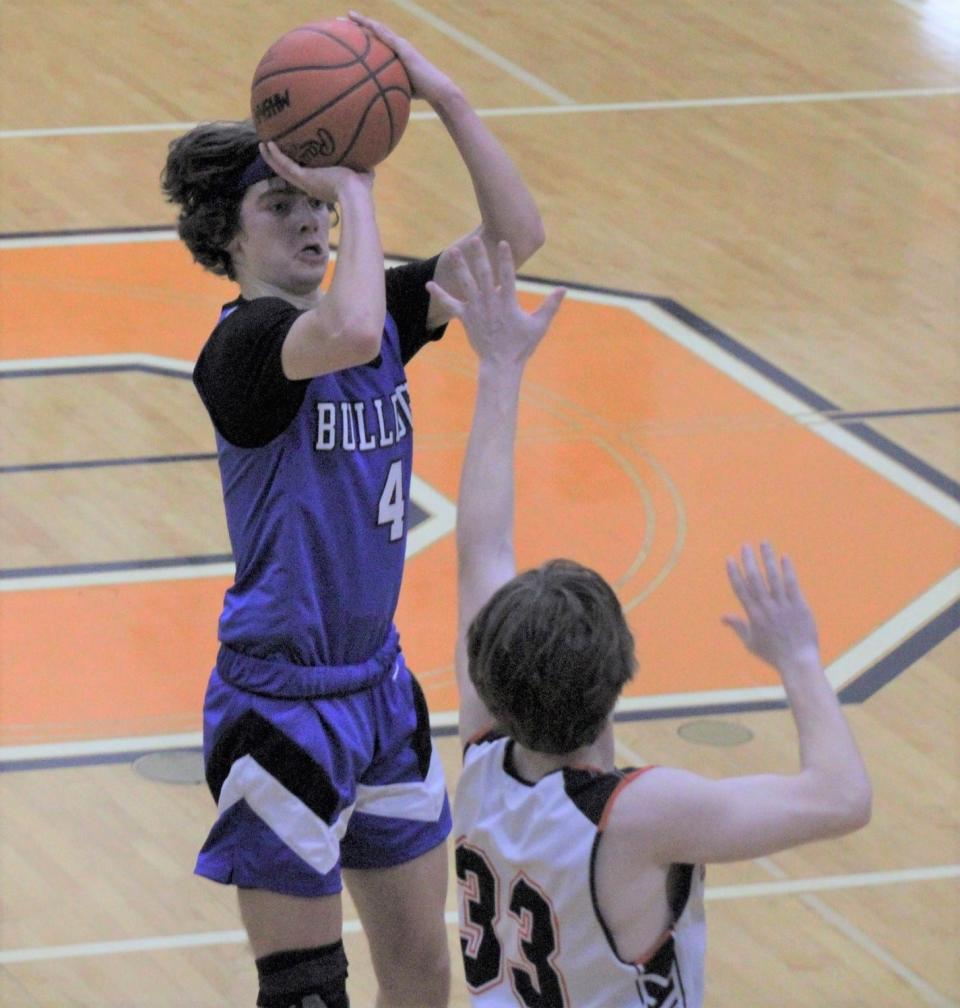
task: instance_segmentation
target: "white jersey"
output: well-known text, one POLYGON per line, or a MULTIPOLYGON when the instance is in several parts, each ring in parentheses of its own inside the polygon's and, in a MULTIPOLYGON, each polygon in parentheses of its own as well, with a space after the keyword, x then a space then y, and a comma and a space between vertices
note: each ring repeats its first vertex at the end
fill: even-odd
POLYGON ((594 855, 618 788, 634 774, 565 767, 533 783, 523 781, 512 768, 512 741, 490 734, 467 748, 454 807, 461 946, 467 983, 475 1008, 702 1008, 706 926, 703 908, 703 867, 674 865, 682 884, 673 905, 674 923, 655 950, 640 963, 620 960, 595 900, 594 855))

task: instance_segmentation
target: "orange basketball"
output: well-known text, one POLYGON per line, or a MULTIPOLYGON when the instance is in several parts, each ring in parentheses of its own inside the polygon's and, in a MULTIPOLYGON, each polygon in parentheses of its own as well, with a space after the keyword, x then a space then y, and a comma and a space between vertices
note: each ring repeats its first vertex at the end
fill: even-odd
POLYGON ((400 140, 409 119, 411 86, 404 68, 396 53, 364 28, 344 18, 307 24, 289 31, 270 46, 256 67, 251 88, 251 113, 261 140, 274 140, 291 159, 310 167, 342 165, 361 171, 369 170, 386 158, 400 140))

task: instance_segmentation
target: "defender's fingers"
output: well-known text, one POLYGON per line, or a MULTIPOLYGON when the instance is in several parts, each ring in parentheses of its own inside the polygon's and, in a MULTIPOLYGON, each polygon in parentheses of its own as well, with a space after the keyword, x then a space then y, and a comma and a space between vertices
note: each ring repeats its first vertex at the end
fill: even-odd
POLYGON ((455 275, 465 301, 471 301, 476 300, 478 292, 477 284, 473 272, 464 252, 460 247, 454 246, 449 249, 455 275))
POLYGON ((748 608, 749 596, 742 572, 736 561, 732 558, 727 558, 726 563, 726 568, 729 581, 734 592, 738 599, 744 606, 744 608, 748 608))
POLYGON ((514 302, 516 295, 516 274, 512 248, 507 240, 501 240, 497 245, 495 262, 497 273, 496 281, 502 292, 505 299, 514 302))
POLYGON ((749 626, 742 618, 732 615, 725 615, 721 618, 721 622, 735 632, 743 644, 749 646, 750 636, 749 626))
POLYGON ((534 312, 534 317, 544 324, 545 328, 549 327, 558 311, 562 302, 566 295, 568 289, 560 287, 552 290, 534 312))
POLYGON ((783 579, 784 591, 787 598, 793 601, 803 601, 803 596, 794 565, 788 556, 784 555, 781 558, 781 566, 783 579))
POLYGON ((761 554, 764 572, 769 590, 772 595, 776 597, 782 597, 782 584, 774 550, 769 542, 761 542, 761 554))
POLYGON ((495 285, 490 261, 485 244, 478 236, 467 242, 466 252, 473 275, 480 290, 488 291, 493 289, 495 285))
POLYGON ((752 547, 744 545, 741 550, 741 560, 743 571, 745 587, 752 598, 759 600, 767 594, 767 589, 756 560, 752 547))
POLYGON ((464 303, 450 295, 446 290, 438 285, 435 281, 432 280, 427 282, 426 289, 431 296, 436 298, 445 309, 453 316, 457 318, 461 318, 465 307, 464 303))

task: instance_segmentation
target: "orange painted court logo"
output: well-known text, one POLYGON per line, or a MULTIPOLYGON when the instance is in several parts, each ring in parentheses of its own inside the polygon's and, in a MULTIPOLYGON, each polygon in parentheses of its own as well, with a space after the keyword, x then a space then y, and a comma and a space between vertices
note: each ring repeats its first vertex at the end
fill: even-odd
MULTIPOLYGON (((723 560, 743 543, 768 539, 794 559, 817 617, 830 680, 845 701, 862 701, 960 625, 960 489, 952 481, 805 387, 669 299, 573 287, 552 331, 527 370, 518 437, 517 536, 519 565, 532 566, 551 556, 571 556, 596 568, 616 586, 637 639, 640 667, 619 712, 624 718, 780 706, 784 698, 774 673, 746 654, 719 617, 738 608, 726 582, 723 560)), ((10 240, 0 251, 3 315, 3 567, 0 571, 0 758, 8 769, 50 760, 100 759, 177 744, 198 744, 202 695, 216 650, 217 617, 232 570, 210 424, 190 381, 193 360, 233 287, 202 272, 168 232, 77 238, 70 245, 10 240)), ((406 657, 427 691, 437 730, 448 730, 457 720, 452 661, 455 621, 454 500, 471 415, 474 359, 458 326, 452 326, 442 342, 424 348, 408 368, 416 441, 408 567, 397 618, 406 657)), ((547 287, 526 281, 520 289, 534 303, 547 287)))

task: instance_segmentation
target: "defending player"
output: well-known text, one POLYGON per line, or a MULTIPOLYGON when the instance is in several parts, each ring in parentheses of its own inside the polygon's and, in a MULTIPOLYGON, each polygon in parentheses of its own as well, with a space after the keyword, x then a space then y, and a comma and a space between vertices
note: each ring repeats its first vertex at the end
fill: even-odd
POLYGON ((480 360, 475 413, 462 473, 458 507, 459 629, 456 655, 464 765, 453 805, 463 962, 473 1004, 487 1008, 667 1008, 696 1008, 702 1004, 705 939, 702 865, 765 856, 788 847, 858 829, 870 818, 871 788, 855 742, 820 664, 816 629, 789 560, 763 545, 759 565, 750 547, 728 563, 729 580, 747 615, 724 618, 750 651, 772 664, 781 675, 799 733, 800 771, 712 780, 684 770, 657 767, 628 771, 614 769, 612 708, 635 669, 633 640, 614 591, 598 574, 570 560, 555 560, 516 576, 513 547, 513 452, 521 374, 557 306, 556 295, 530 317, 515 305, 509 250, 500 248, 498 288, 483 250, 475 245, 458 265, 461 297, 430 288, 462 320, 480 360))
MULTIPOLYGON (((341 869, 364 925, 379 985, 378 1008, 435 1008, 448 1004, 449 962, 444 915, 450 818, 442 770, 432 750, 424 695, 406 667, 393 621, 403 570, 409 508, 413 423, 404 366, 425 344, 440 337, 450 313, 424 286, 433 278, 457 290, 454 245, 433 258, 385 271, 370 177, 344 168, 305 169, 286 158, 272 145, 260 148, 251 123, 205 123, 171 144, 163 179, 166 196, 180 206, 179 233, 201 265, 237 281, 241 295, 225 307, 195 366, 194 381, 213 421, 236 574, 224 602, 219 631, 221 647, 204 702, 206 778, 218 804, 218 818, 197 860, 197 873, 238 888, 240 907, 257 965, 262 1008, 347 1008, 347 964, 341 940, 341 869), (333 205, 342 223, 336 272, 328 291, 323 292, 333 205)), ((482 217, 475 233, 487 244, 505 239, 523 261, 544 241, 538 210, 515 168, 454 83, 407 42, 374 21, 354 16, 401 55, 415 94, 439 113, 472 179, 482 217)))

